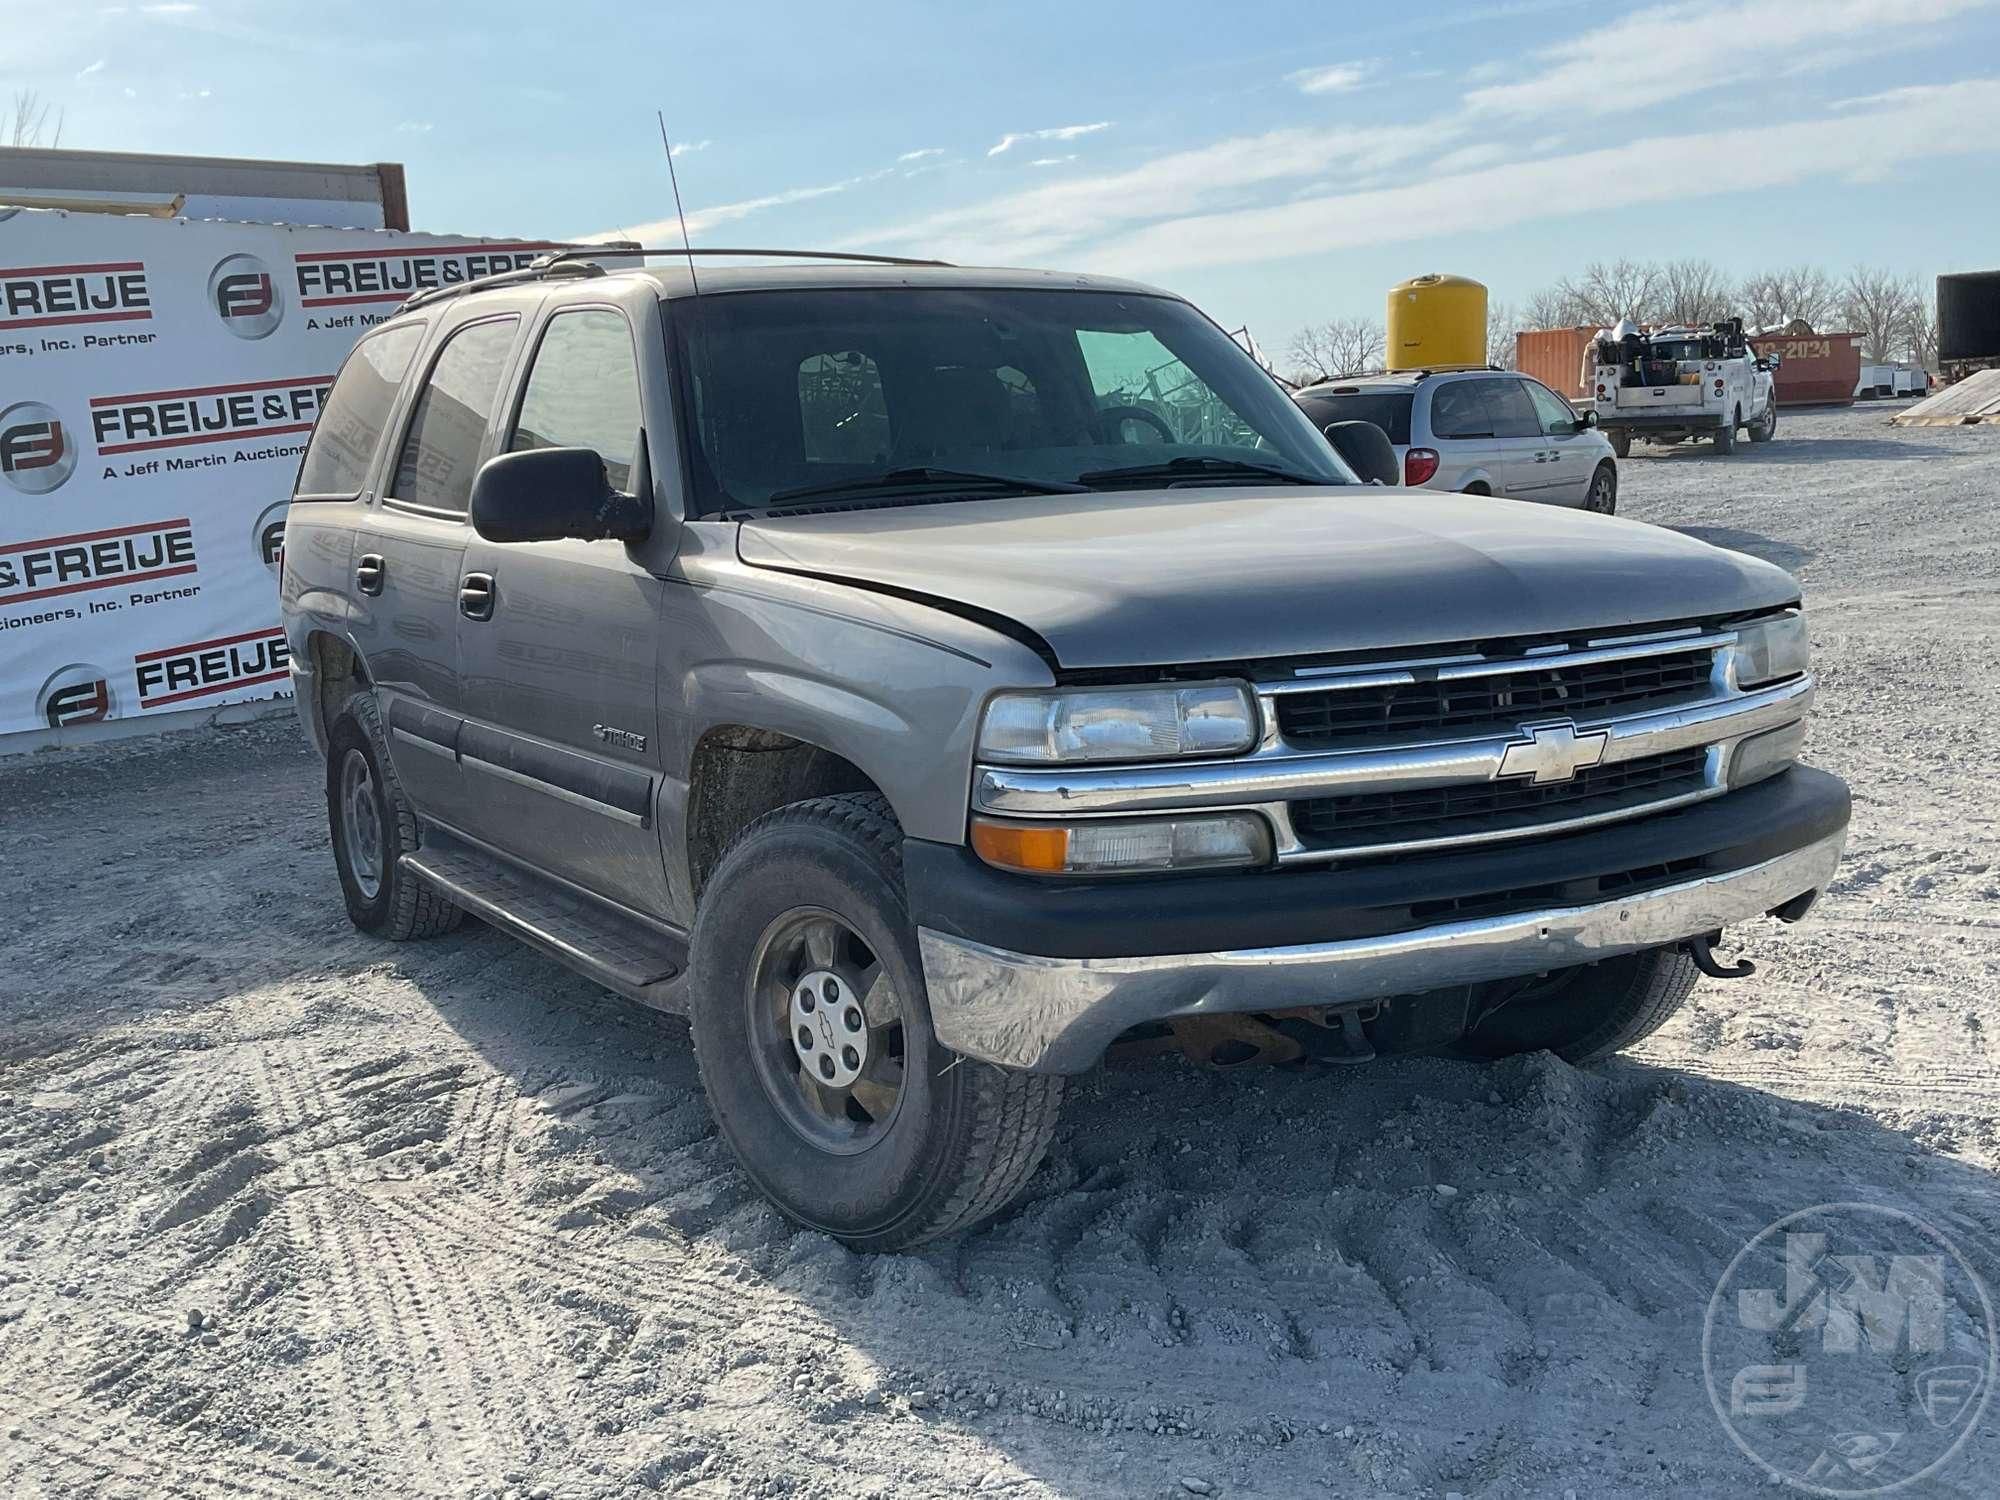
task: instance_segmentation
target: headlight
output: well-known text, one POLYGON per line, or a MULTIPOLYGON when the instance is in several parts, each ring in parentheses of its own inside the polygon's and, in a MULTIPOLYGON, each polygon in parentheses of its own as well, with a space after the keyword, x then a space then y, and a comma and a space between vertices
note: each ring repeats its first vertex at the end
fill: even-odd
POLYGON ((1098 761, 1129 761, 1245 751, 1257 743, 1258 721, 1255 702, 1247 686, 1237 682, 1122 689, 1061 689, 997 694, 987 705, 979 733, 978 754, 982 760, 1021 764, 1051 764, 1098 761))
POLYGON ((1234 814, 1035 823, 974 818, 971 827, 971 846, 988 864, 1020 873, 1089 875, 1136 874, 1267 865, 1271 856, 1271 836, 1264 818, 1254 814, 1234 814))
POLYGON ((1799 675, 1808 669, 1809 641, 1805 619, 1800 611, 1794 610, 1771 619, 1739 627, 1736 648, 1736 679, 1739 687, 1751 687, 1799 675))

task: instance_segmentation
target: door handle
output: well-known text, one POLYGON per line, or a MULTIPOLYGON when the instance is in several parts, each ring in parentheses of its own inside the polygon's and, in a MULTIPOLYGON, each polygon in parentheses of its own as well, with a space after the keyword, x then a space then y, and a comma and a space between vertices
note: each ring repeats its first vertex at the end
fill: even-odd
POLYGON ((384 558, 378 554, 364 554, 358 560, 355 567, 355 579, 357 587, 361 593, 372 596, 379 596, 383 590, 386 572, 384 558))
POLYGON ((495 582, 492 575, 483 573, 467 573, 462 578, 459 593, 459 611, 469 619, 480 621, 488 620, 492 617, 495 600, 495 582))

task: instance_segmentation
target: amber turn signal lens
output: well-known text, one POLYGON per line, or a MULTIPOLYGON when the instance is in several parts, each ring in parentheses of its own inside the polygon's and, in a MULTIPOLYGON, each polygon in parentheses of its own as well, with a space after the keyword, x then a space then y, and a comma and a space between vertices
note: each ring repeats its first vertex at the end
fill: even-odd
POLYGON ((1060 826, 1040 826, 994 823, 974 818, 971 825, 971 842, 976 853, 988 863, 1001 868, 1033 873, 1060 873, 1066 868, 1070 830, 1060 826))

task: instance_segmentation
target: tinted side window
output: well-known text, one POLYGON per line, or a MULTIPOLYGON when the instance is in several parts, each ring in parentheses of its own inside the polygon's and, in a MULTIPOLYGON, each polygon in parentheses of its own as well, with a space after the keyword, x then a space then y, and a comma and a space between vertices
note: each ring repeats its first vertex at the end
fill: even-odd
POLYGON ((1541 423, 1522 381, 1509 377, 1476 382, 1492 406, 1492 431, 1498 437, 1537 437, 1542 435, 1541 423))
POLYGON ((312 434, 301 467, 296 488, 300 495, 353 497, 360 492, 394 399, 423 333, 422 324, 410 324, 372 334, 357 344, 340 371, 312 434))
POLYGON ((1546 435, 1570 435, 1577 431, 1575 415, 1570 405, 1537 382, 1528 381, 1523 383, 1535 407, 1542 431, 1546 435))
POLYGON ((1484 398, 1484 391, 1489 382, 1459 379, 1439 385, 1432 391, 1430 425, 1432 434, 1440 439, 1495 436, 1492 409, 1484 398))
POLYGON ((550 447, 581 447, 595 450, 604 460, 612 488, 627 491, 642 421, 637 365, 628 324, 621 314, 607 310, 587 309, 558 314, 551 320, 537 349, 509 445, 510 451, 550 447))
POLYGON ((485 431, 490 423, 505 363, 519 319, 510 317, 470 325, 451 335, 433 364, 406 434, 389 493, 396 500, 456 515, 465 513, 485 431))

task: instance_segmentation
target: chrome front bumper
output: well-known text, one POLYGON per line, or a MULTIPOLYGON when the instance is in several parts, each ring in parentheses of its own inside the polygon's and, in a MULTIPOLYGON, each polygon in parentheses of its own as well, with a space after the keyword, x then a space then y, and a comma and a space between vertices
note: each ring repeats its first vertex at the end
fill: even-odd
POLYGON ((947 1048, 1003 1066, 1052 1073, 1076 1073, 1093 1066, 1113 1039, 1132 1025, 1171 1017, 1360 1002, 1477 982, 1529 975, 1672 943, 1766 913, 1830 883, 1844 846, 1845 828, 1764 862, 1607 902, 1450 923, 1392 935, 1329 943, 1123 958, 1057 959, 1004 951, 926 928, 918 933, 935 1034, 947 1048))

